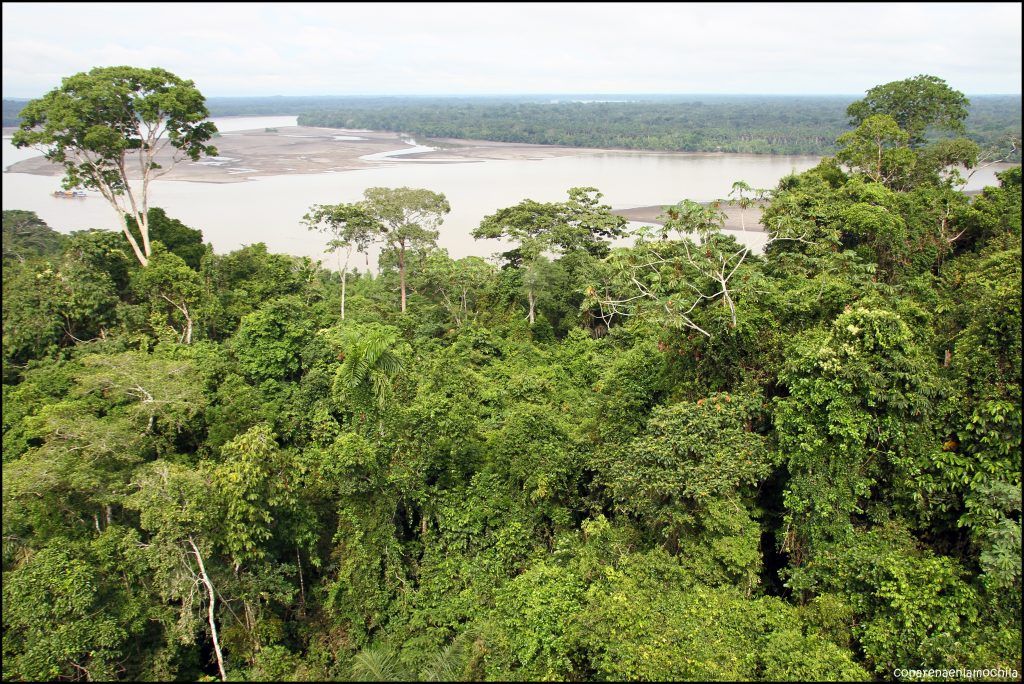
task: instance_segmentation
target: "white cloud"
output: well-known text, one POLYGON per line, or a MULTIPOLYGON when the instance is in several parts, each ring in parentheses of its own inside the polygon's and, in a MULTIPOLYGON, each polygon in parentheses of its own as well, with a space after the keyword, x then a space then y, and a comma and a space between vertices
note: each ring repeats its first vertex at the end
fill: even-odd
POLYGON ((670 92, 859 93, 879 83, 923 73, 935 74, 966 93, 1021 91, 1021 8, 1019 4, 625 4, 619 3, 541 4, 391 4, 3 3, 3 95, 36 96, 59 84, 60 78, 96 66, 123 64, 163 67, 194 81, 208 95, 584 92, 670 92))

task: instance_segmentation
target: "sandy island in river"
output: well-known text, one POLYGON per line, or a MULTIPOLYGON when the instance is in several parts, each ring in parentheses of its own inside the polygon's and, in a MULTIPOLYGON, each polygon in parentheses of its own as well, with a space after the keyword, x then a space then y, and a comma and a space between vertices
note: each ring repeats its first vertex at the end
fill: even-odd
MULTIPOLYGON (((437 149, 406 154, 386 159, 368 160, 361 157, 410 149, 407 136, 389 132, 293 126, 275 130, 259 129, 224 133, 211 141, 218 150, 218 156, 193 162, 186 160, 177 163, 160 179, 215 183, 238 183, 253 177, 333 172, 411 163, 475 163, 493 160, 527 160, 615 152, 611 150, 454 139, 431 139, 418 142, 437 149)), ((13 164, 4 171, 50 176, 62 176, 60 167, 39 156, 13 164)), ((632 221, 660 223, 657 218, 662 212, 661 205, 614 210, 632 221)), ((738 207, 723 206, 727 229, 739 230, 742 225, 738 207)), ((759 208, 749 208, 743 217, 747 230, 759 230, 759 208)), ((171 157, 167 155, 156 160, 166 166, 171 157)), ((17 128, 3 128, 4 136, 10 136, 17 128)))
MULTIPOLYGON (((602 152, 597 150, 552 146, 462 140, 432 139, 425 143, 436 150, 402 155, 392 159, 364 160, 363 156, 412 149, 404 135, 386 132, 305 127, 287 127, 276 131, 263 129, 224 133, 211 141, 218 150, 218 156, 193 162, 186 160, 179 162, 160 179, 218 183, 242 182, 252 177, 316 173, 371 168, 400 163, 447 163, 498 160, 537 159, 602 152)), ((6 170, 10 172, 57 176, 61 175, 60 168, 40 157, 14 163, 6 170)), ((171 156, 156 159, 166 166, 171 156)), ((4 129, 5 137, 17 129, 4 129)))

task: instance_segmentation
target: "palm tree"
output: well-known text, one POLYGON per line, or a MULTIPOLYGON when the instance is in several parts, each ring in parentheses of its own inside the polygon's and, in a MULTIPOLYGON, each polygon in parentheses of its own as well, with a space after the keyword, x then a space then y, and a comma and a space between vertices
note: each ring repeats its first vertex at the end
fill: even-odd
POLYGON ((352 668, 352 681, 377 682, 400 681, 408 681, 401 671, 394 652, 387 646, 364 647, 353 659, 352 668))
POLYGON ((373 331, 354 341, 336 375, 334 388, 336 393, 347 396, 357 408, 365 412, 372 412, 379 415, 394 402, 394 379, 401 371, 403 366, 401 360, 394 350, 397 342, 397 335, 391 332, 373 331))
POLYGON ((434 654, 424 669, 420 673, 420 680, 431 682, 453 682, 466 680, 464 675, 468 655, 461 642, 457 639, 434 654))

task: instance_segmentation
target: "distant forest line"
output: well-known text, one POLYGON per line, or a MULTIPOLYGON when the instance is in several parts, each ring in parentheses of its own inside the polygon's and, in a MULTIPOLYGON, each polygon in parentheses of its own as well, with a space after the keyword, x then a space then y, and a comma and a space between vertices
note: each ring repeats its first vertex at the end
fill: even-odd
MULTIPOLYGON (((824 155, 834 153, 834 140, 849 128, 846 109, 856 96, 742 96, 734 95, 648 96, 626 95, 439 97, 211 97, 206 101, 212 116, 244 116, 297 115, 299 125, 340 128, 363 128, 407 133, 418 137, 472 139, 506 142, 640 150, 824 155)), ((1003 148, 1009 137, 1021 138, 1021 96, 971 96, 970 115, 966 123, 969 137, 984 148, 1003 148)), ((26 100, 3 100, 3 126, 15 126, 26 100)))

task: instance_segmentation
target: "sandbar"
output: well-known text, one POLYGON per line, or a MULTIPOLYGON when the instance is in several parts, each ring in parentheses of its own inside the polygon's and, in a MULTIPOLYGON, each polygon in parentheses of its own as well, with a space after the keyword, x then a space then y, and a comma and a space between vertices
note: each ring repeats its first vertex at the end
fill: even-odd
MULTIPOLYGON (((736 231, 765 232, 760 222, 762 211, 761 206, 753 206, 741 210, 739 206, 722 203, 718 208, 725 216, 724 229, 736 231)), ((665 205, 650 206, 619 209, 613 209, 613 213, 626 218, 631 221, 661 225, 665 222, 658 218, 665 212, 665 205)), ((701 203, 707 205, 711 203, 701 203)))
MULTIPOLYGON (((540 159, 596 153, 604 151, 568 147, 447 139, 434 139, 417 142, 436 149, 383 160, 363 160, 363 156, 412 149, 408 137, 396 133, 296 126, 279 129, 260 129, 223 133, 211 141, 219 154, 215 157, 204 157, 195 162, 186 159, 173 165, 160 179, 216 183, 238 183, 253 177, 319 173, 363 169, 403 163, 468 163, 496 160, 540 159), (338 136, 363 138, 359 140, 338 140, 338 136)), ((62 169, 40 156, 11 164, 7 172, 51 176, 62 176, 62 169)), ((171 159, 169 154, 158 155, 157 162, 167 168, 171 159)), ((15 129, 5 129, 3 134, 8 137, 15 129)))

